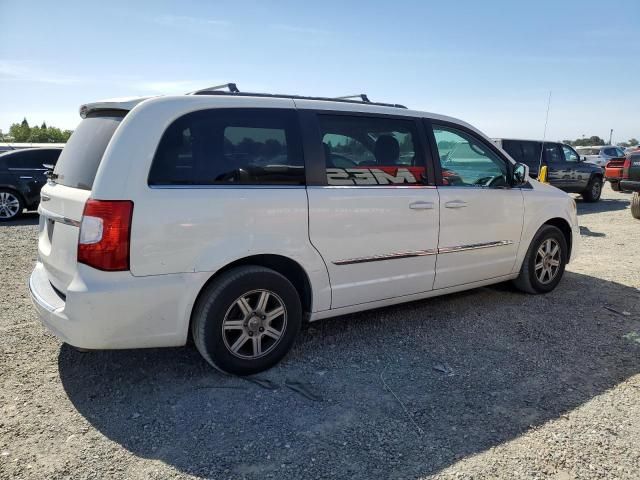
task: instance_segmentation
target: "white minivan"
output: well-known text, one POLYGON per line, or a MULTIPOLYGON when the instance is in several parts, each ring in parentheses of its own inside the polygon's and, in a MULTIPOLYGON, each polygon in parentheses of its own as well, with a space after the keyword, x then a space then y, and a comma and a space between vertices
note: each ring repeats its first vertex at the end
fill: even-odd
POLYGON ((81 120, 41 193, 38 259, 28 286, 43 323, 65 342, 82 349, 104 349, 182 346, 191 334, 200 353, 211 365, 233 374, 251 374, 271 367, 289 351, 303 323, 511 280, 523 291, 542 294, 557 287, 569 259, 575 255, 579 237, 575 203, 565 192, 530 179, 526 165, 516 163, 474 127, 453 118, 367 101, 244 93, 207 89, 187 95, 103 101, 81 106, 81 120))

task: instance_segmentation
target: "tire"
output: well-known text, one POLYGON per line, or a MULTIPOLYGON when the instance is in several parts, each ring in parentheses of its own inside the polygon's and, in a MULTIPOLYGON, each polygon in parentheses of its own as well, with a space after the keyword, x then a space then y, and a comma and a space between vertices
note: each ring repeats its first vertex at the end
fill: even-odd
POLYGON ((582 196, 585 201, 591 203, 596 202, 600 199, 602 191, 603 182, 600 177, 593 177, 589 182, 586 190, 582 192, 582 196))
POLYGON ((21 195, 14 191, 9 189, 0 189, 0 222, 14 220, 20 217, 24 209, 24 202, 22 199, 21 195))
POLYGON ((250 375, 266 370, 280 361, 290 350, 300 330, 302 322, 302 305, 296 289, 286 277, 270 269, 258 266, 241 266, 224 273, 203 290, 192 313, 191 331, 196 348, 207 362, 223 372, 240 375, 250 375), (283 312, 276 315, 281 307, 283 312), (261 300, 267 304, 260 306, 261 300))
POLYGON ((634 192, 633 195, 631 202, 631 208, 630 206, 632 216, 637 219, 640 219, 640 193, 638 192, 634 192))
POLYGON ((568 256, 568 249, 566 240, 563 234, 557 227, 550 225, 543 225, 538 231, 534 237, 525 256, 519 276, 513 282, 517 289, 527 293, 534 294, 546 293, 555 289, 562 277, 564 272, 568 256), (540 250, 545 249, 548 245, 552 245, 552 250, 557 245, 559 250, 558 254, 550 257, 550 259, 558 262, 556 270, 548 259, 541 261, 540 256, 540 250), (541 281, 540 277, 541 273, 540 264, 543 264, 542 271, 549 269, 549 275, 544 275, 541 281))
POLYGON ((617 182, 610 182, 612 190, 617 192, 621 191, 620 184, 620 183, 616 181, 617 182))

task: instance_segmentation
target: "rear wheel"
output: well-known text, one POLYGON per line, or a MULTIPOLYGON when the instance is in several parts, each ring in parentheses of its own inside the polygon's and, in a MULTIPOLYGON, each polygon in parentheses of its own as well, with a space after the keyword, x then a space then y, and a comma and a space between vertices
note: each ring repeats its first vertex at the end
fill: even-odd
POLYGON ((617 182, 610 182, 612 190, 617 192, 621 191, 620 184, 620 183, 616 181, 617 182))
POLYGON ((288 279, 273 270, 257 266, 243 266, 226 272, 203 291, 194 309, 191 329, 195 345, 203 357, 213 366, 225 372, 241 375, 248 375, 268 369, 280 361, 290 349, 296 338, 302 324, 302 307, 297 291, 288 279))
POLYGON ((21 215, 24 208, 24 204, 20 195, 11 190, 5 189, 0 189, 0 221, 8 221, 16 219, 21 215))
POLYGON ((590 181, 588 185, 586 190, 582 192, 583 199, 587 202, 596 202, 600 199, 602 188, 603 183, 601 177, 593 177, 590 181))
POLYGON ((550 225, 543 225, 536 234, 527 252, 518 278, 514 281, 514 285, 523 292, 534 294, 551 292, 559 283, 563 275, 568 256, 568 250, 567 243, 563 234, 557 227, 550 225))
POLYGON ((639 219, 640 219, 640 193, 638 192, 634 192, 633 195, 631 202, 631 213, 634 218, 639 219))

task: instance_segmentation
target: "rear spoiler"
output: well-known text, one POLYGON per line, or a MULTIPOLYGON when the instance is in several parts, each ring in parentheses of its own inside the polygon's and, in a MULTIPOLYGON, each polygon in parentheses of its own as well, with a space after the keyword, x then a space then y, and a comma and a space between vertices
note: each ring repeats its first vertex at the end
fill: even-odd
POLYGON ((117 98, 104 100, 85 104, 80 106, 79 113, 82 119, 86 118, 88 114, 96 111, 107 110, 111 110, 128 111, 135 107, 138 104, 147 99, 153 97, 130 97, 128 98, 117 98))

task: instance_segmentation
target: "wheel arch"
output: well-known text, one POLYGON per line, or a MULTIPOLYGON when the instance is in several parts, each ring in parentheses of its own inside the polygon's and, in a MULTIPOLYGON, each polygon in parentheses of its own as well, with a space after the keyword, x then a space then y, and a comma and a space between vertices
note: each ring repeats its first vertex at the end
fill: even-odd
POLYGON ((567 220, 561 217, 557 217, 549 219, 542 225, 549 225, 553 226, 557 228, 562 232, 568 247, 568 253, 567 262, 571 259, 572 247, 572 230, 571 226, 567 220))
POLYGON ((9 184, 0 184, 0 190, 9 190, 13 193, 17 194, 20 198, 24 205, 25 203, 26 205, 26 199, 24 195, 17 186, 9 184))
POLYGON ((604 182, 604 174, 603 172, 599 172, 595 171, 591 173, 590 177, 590 181, 595 178, 598 178, 604 182))
POLYGON ((271 269, 279 273, 289 280, 296 289, 300 297, 303 311, 306 318, 311 312, 313 299, 311 284, 308 274, 298 262, 286 256, 275 254, 255 254, 235 260, 227 264, 215 272, 201 287, 191 308, 191 312, 189 326, 193 320, 192 316, 195 308, 199 301, 201 296, 208 286, 219 278, 224 273, 234 268, 241 266, 260 266, 271 269))

